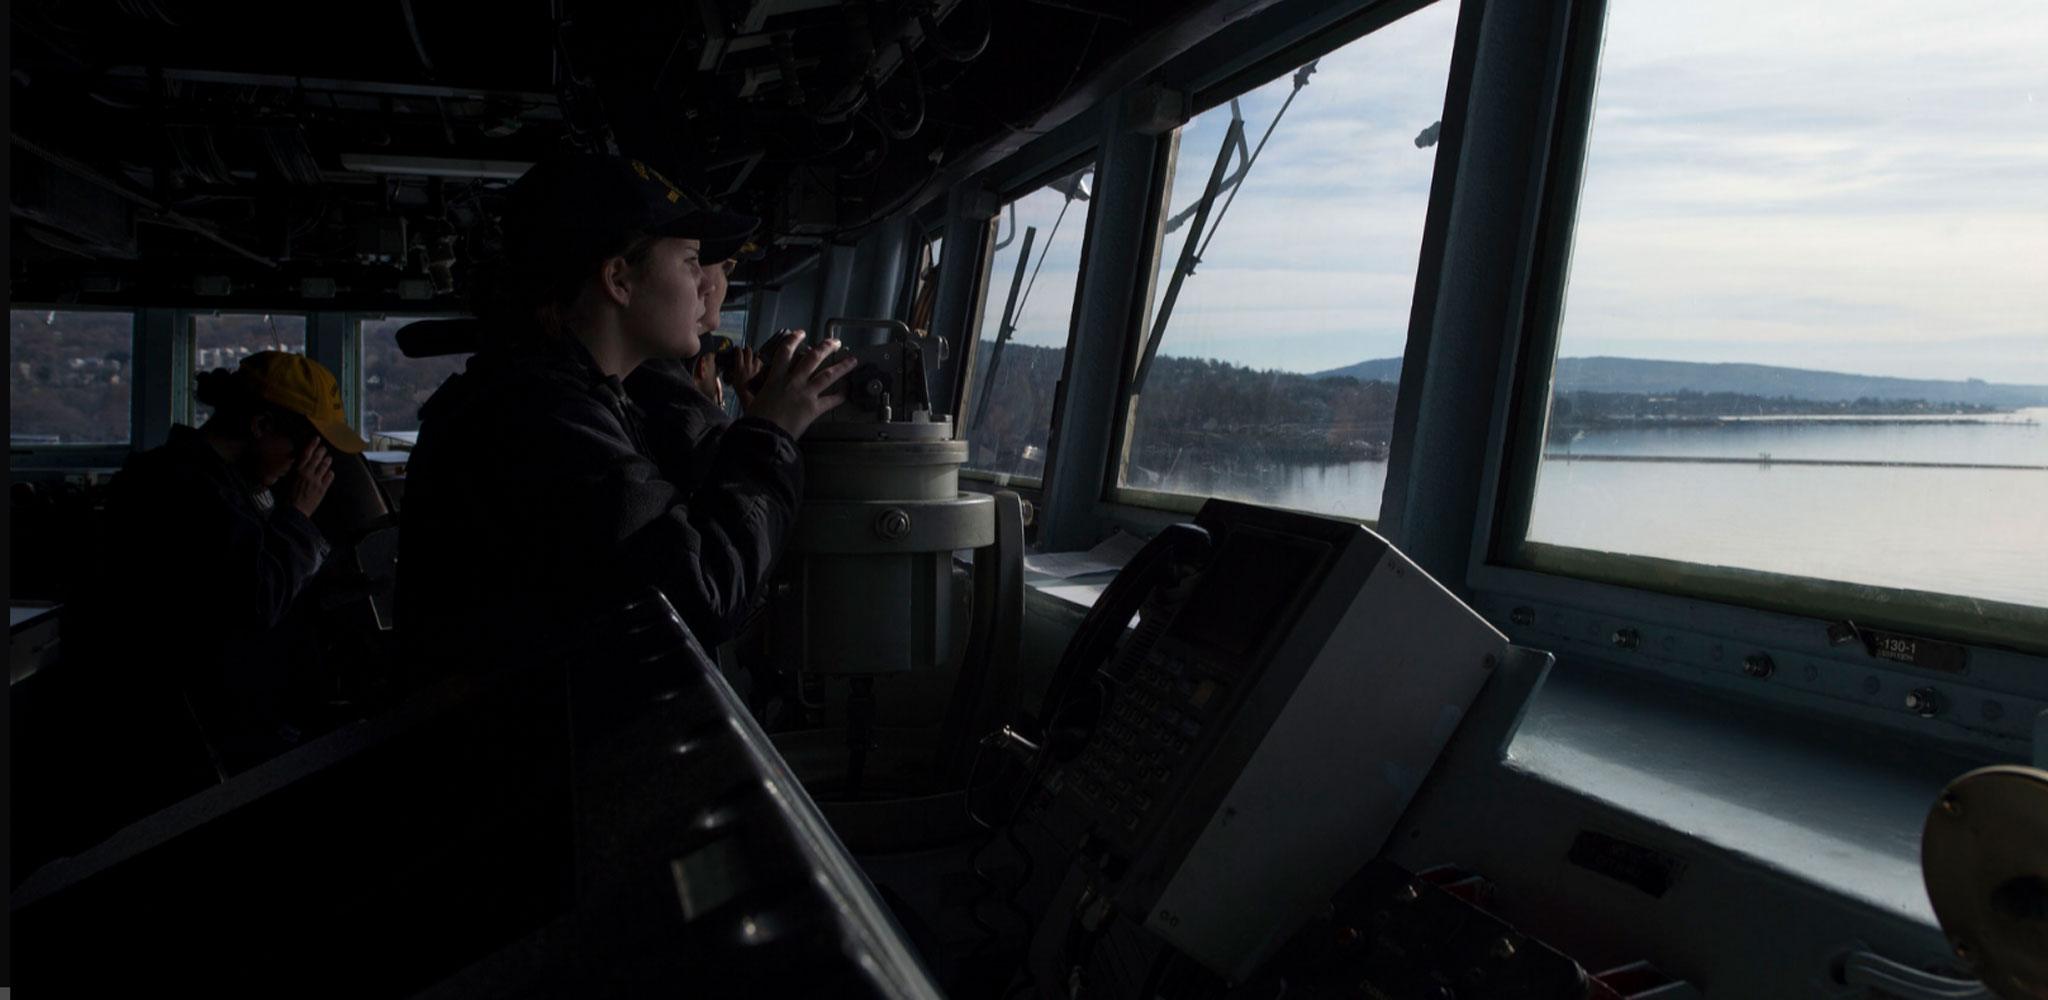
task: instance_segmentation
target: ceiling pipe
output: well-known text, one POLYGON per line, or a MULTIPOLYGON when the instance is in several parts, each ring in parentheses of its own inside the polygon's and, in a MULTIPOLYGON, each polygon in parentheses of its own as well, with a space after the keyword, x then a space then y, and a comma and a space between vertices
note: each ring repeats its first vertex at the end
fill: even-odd
POLYGON ((153 217, 147 220, 162 223, 186 230, 264 267, 274 269, 279 266, 275 260, 253 252, 221 236, 205 223, 187 217, 107 177, 94 168, 44 147, 15 133, 10 133, 13 145, 86 182, 132 202, 151 212, 153 217))

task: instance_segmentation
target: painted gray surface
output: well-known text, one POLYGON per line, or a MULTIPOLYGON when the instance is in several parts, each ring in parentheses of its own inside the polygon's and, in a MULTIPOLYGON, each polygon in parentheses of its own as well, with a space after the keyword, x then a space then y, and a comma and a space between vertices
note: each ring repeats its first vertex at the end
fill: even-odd
POLYGON ((1959 763, 1890 752, 1818 726, 1802 732, 1786 718, 1731 724, 1727 707, 1704 706, 1684 688, 1616 681, 1567 663, 1555 670, 1530 708, 1505 766, 1458 768, 1435 777, 1396 837, 1393 857, 1411 868, 1455 862, 1495 882, 1494 911, 1596 970, 1647 959, 1667 973, 1690 981, 1709 998, 1864 997, 1866 993, 1835 981, 1835 965, 1848 952, 1865 949, 1895 961, 1955 972, 1939 930, 1915 910, 1917 830, 1941 773, 1959 763), (1660 898, 1567 861, 1574 839, 1588 829, 1662 852, 1683 866, 1669 891, 1660 898))
MULTIPOLYGON (((1207 58, 1196 49, 1203 41, 1270 8, 1283 7, 1279 0, 1197 0, 1180 5, 1179 14, 1148 32, 1127 51, 1073 85, 1023 129, 1006 128, 977 147, 957 154, 932 184, 932 192, 946 191, 979 176, 1001 175, 1020 158, 1028 158, 1031 144, 1039 137, 1058 132, 1071 123, 1112 105, 1154 77, 1173 73, 1176 62, 1185 76, 1187 64, 1207 65, 1207 58)), ((1332 0, 1296 0, 1295 8, 1326 6, 1332 0)), ((914 213, 938 197, 934 194, 908 207, 914 213)), ((1300 26, 1298 20, 1280 20, 1280 26, 1300 26)))
POLYGON ((2048 659, 2006 651, 1972 648, 1964 673, 1947 673, 1897 664, 1872 657, 1860 644, 1837 646, 1828 641, 1825 621, 1514 570, 1492 568, 1475 575, 1475 606, 1518 641, 1541 646, 1578 661, 1603 664, 1628 674, 1660 677, 1766 707, 1800 713, 1803 718, 1864 727, 1890 741, 1934 747, 1951 747, 2000 759, 2021 760, 2030 752, 2032 718, 2048 706, 2048 659), (1906 708, 1906 693, 1927 688, 1936 690, 1945 707, 1931 718, 1906 708), (1744 673, 1745 658, 1758 652, 1770 657, 1774 671, 1763 681, 1744 673), (1632 628, 1642 639, 1635 651, 1622 651, 1612 643, 1614 632, 1632 628))
POLYGON ((994 213, 995 198, 977 184, 966 184, 951 191, 947 200, 938 289, 933 314, 933 333, 949 342, 949 350, 939 383, 931 387, 937 411, 958 415, 957 383, 960 373, 972 370, 971 353, 980 316, 984 263, 992 233, 988 224, 994 213))
POLYGON ((1152 258, 1145 220, 1150 218, 1163 142, 1132 129, 1127 106, 1119 99, 1109 115, 1099 152, 1096 186, 1073 325, 1053 425, 1039 521, 1039 545, 1049 550, 1086 549, 1099 538, 1097 503, 1106 496, 1117 408, 1128 349, 1143 307, 1139 298, 1152 258))
POLYGON ((842 311, 832 315, 859 318, 896 318, 901 313, 899 298, 904 289, 904 276, 911 246, 910 223, 906 219, 894 218, 876 226, 855 245, 850 264, 849 287, 842 311))
POLYGON ((816 317, 824 264, 821 257, 787 277, 773 290, 772 305, 772 316, 765 328, 770 337, 775 330, 808 328, 816 317))
POLYGON ((307 314, 307 353, 310 358, 325 367, 337 378, 346 415, 352 425, 360 426, 362 393, 361 351, 357 324, 349 314, 332 311, 322 311, 307 314))
MULTIPOLYGON (((1917 827, 1941 782, 1975 765, 1972 755, 1893 742, 1835 722, 1766 710, 1752 702, 1704 698, 1693 687, 1576 664, 1557 668, 1522 712, 1507 764, 1486 738, 1512 729, 1520 702, 1498 692, 1536 684, 1523 665, 1494 678, 1390 841, 1387 854, 1413 870, 1450 862, 1473 869, 1497 884, 1496 912, 1597 970, 1644 959, 1693 982, 1710 998, 1861 997, 1865 993, 1834 981, 1831 966, 1848 951, 1864 948, 1897 961, 1939 968, 1953 966, 1916 883, 1917 827), (1653 848, 1679 859, 1685 868, 1662 900, 1566 861, 1574 837, 1588 828, 1653 848)), ((1023 691, 1039 691, 1082 613, 1086 584, 1052 594, 1034 585, 1027 601, 1023 691)))
POLYGON ((182 419, 177 381, 190 378, 188 341, 181 336, 178 312, 167 309, 145 309, 136 312, 136 355, 141 376, 132 397, 133 417, 131 439, 140 451, 166 443, 171 425, 182 419))
POLYGON ((1393 829, 1507 646, 1505 638, 1400 554, 1387 548, 1313 662, 1145 920, 1148 928, 1209 968, 1241 982, 1304 921, 1311 917, 1379 846, 1393 829))
POLYGON ((825 322, 830 318, 848 315, 846 310, 854 288, 855 268, 855 247, 829 245, 824 248, 820 258, 820 281, 810 313, 802 325, 816 336, 821 336, 825 322))
POLYGON ((1488 449, 1495 409, 1507 405, 1496 389, 1509 359, 1526 279, 1527 248, 1534 240, 1537 183, 1543 172, 1568 4, 1471 2, 1461 12, 1435 180, 1396 410, 1387 483, 1381 506, 1380 530, 1421 566, 1463 594, 1474 526, 1491 519, 1480 504, 1481 484, 1498 453, 1488 449))
POLYGON ((1930 925, 1935 921, 1919 874, 1919 837, 1927 815, 1946 783, 1989 760, 1812 726, 1796 716, 1737 700, 1688 694, 1681 689, 1572 663, 1560 668, 1533 708, 1509 755, 1512 766, 1609 804, 1619 811, 1654 818, 1690 837, 1896 916, 1930 925))

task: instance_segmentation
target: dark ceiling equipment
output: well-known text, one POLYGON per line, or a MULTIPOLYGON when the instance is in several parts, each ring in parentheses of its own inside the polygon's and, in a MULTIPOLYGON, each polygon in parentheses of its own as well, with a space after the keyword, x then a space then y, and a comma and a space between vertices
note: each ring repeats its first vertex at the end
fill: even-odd
POLYGON ((537 159, 564 148, 611 150, 646 160, 682 185, 767 220, 757 266, 776 272, 934 194, 948 167, 969 152, 1036 125, 1084 80, 1199 4, 1144 0, 1124 4, 987 0, 695 0, 655 5, 568 0, 328 3, 289 8, 240 0, 25 0, 13 6, 13 149, 37 164, 12 192, 15 300, 75 302, 83 289, 117 287, 130 299, 176 305, 200 275, 229 275, 241 300, 288 305, 318 287, 326 304, 460 308, 467 265, 492 251, 502 190, 537 159))

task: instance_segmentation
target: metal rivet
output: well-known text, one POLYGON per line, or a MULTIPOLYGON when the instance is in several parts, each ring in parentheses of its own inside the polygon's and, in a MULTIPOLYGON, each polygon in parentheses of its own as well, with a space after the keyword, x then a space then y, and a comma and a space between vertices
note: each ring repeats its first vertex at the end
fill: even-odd
POLYGON ((1941 811, 1952 817, 1960 817, 1963 810, 1962 804, 1957 796, 1951 793, 1943 796, 1940 802, 1941 811))
POLYGON ((1865 678, 1862 687, 1864 692, 1868 695, 1875 696, 1880 692, 1882 686, 1880 680, 1875 676, 1869 676, 1865 678))
POLYGON ((1483 658, 1482 665, 1484 670, 1492 670, 1496 668, 1498 664, 1498 657, 1493 654, 1488 654, 1483 658))
POLYGON ((1760 680, 1770 678, 1775 673, 1775 666, 1771 657, 1765 653, 1758 652, 1749 654, 1744 657, 1743 666, 1744 673, 1749 676, 1760 680))
POLYGON ((1938 714, 1941 708, 1939 692, 1932 688, 1918 688, 1908 693, 1904 700, 1904 707, 1923 717, 1932 717, 1938 714))
POLYGON ((1632 651, 1639 648, 1641 641, 1640 633, 1636 630, 1631 628, 1621 628, 1614 631, 1611 637, 1612 644, 1621 649, 1632 651))
POLYGON ((1972 959, 1973 951, 1969 945, 1963 942, 1954 942, 1954 952, 1957 957, 1963 961, 1968 962, 1972 959))
POLYGON ((909 534, 911 527, 911 518, 907 512, 899 508, 892 508, 877 516, 874 528, 877 535, 886 540, 900 540, 909 534))
POLYGON ((1495 958, 1504 961, 1513 958, 1516 953, 1516 948, 1512 940, 1506 937, 1502 937, 1495 940, 1488 951, 1495 958))
POLYGON ((1513 624, 1523 626, 1533 625, 1536 620, 1536 613, 1534 609, 1529 607, 1517 607, 1511 610, 1510 620, 1513 624))
POLYGON ((1420 892, 1412 883, 1403 886, 1394 893, 1394 901, 1405 903, 1413 902, 1419 898, 1420 892))

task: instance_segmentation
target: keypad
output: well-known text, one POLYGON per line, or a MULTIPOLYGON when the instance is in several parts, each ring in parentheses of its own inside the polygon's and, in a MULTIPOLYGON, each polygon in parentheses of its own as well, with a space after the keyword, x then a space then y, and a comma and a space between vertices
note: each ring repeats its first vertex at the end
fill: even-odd
POLYGON ((1155 804, 1162 802, 1179 766, 1200 739, 1208 718, 1221 706, 1219 696, 1225 687, 1212 667, 1155 650, 1135 669, 1081 756, 1068 769, 1067 778, 1086 812, 1093 814, 1102 828, 1136 834, 1155 804))

